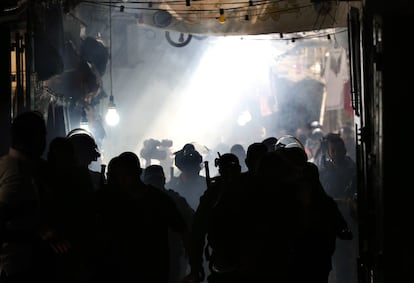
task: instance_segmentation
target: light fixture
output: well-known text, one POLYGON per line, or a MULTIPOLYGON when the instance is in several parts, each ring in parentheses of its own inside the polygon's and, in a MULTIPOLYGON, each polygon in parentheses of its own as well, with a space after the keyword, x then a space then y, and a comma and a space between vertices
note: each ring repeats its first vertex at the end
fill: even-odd
POLYGON ((237 119, 237 124, 240 126, 244 126, 249 122, 251 121, 252 117, 249 111, 246 110, 241 113, 237 119))
POLYGON ((109 38, 110 48, 109 52, 110 66, 110 74, 109 72, 110 78, 110 95, 108 107, 107 112, 105 118, 105 120, 108 126, 115 126, 119 123, 120 119, 120 118, 117 112, 116 106, 114 102, 113 90, 112 69, 112 1, 110 2, 109 13, 109 38))
POLYGON ((90 132, 90 130, 87 116, 86 112, 84 108, 82 108, 81 118, 79 127, 84 130, 90 132))
POLYGON ((105 118, 107 125, 112 126, 116 126, 119 122, 120 118, 117 112, 115 102, 114 104, 114 99, 113 95, 110 95, 108 109, 105 118))
POLYGON ((224 9, 220 8, 219 10, 220 16, 219 15, 218 21, 222 24, 224 24, 226 20, 226 18, 224 14, 224 9))

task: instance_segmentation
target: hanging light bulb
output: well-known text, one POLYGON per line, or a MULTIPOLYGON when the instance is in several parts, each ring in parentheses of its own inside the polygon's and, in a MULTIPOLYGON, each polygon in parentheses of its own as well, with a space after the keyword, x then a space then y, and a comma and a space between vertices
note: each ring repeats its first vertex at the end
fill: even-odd
POLYGON ((224 24, 226 20, 226 18, 224 14, 224 9, 221 8, 219 11, 220 15, 218 19, 221 24, 224 24))
POLYGON ((115 126, 119 123, 120 119, 119 115, 117 111, 116 106, 114 102, 114 98, 112 94, 110 97, 110 99, 107 112, 105 118, 107 125, 111 126, 115 126))
POLYGON ((106 123, 110 126, 116 126, 119 122, 120 118, 117 111, 116 106, 114 102, 113 90, 112 69, 112 34, 112 1, 111 1, 109 9, 109 31, 110 53, 110 74, 109 72, 110 78, 110 94, 109 103, 107 111, 105 118, 106 123))
POLYGON ((82 129, 86 130, 86 131, 90 132, 90 131, 87 115, 85 110, 83 107, 82 111, 80 123, 79 127, 82 129))

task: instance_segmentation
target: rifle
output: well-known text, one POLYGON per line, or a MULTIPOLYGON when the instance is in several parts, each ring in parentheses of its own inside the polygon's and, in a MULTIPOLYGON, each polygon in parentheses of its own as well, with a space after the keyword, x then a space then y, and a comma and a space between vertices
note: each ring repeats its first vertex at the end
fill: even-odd
POLYGON ((102 164, 100 165, 101 169, 100 172, 101 176, 100 181, 100 189, 101 189, 105 186, 107 182, 106 173, 106 169, 107 165, 106 164, 102 164))
POLYGON ((170 168, 170 180, 172 180, 174 176, 174 168, 172 165, 170 168))
POLYGON ((211 183, 211 180, 209 168, 208 161, 204 161, 204 166, 205 170, 206 180, 207 187, 208 189, 211 183))

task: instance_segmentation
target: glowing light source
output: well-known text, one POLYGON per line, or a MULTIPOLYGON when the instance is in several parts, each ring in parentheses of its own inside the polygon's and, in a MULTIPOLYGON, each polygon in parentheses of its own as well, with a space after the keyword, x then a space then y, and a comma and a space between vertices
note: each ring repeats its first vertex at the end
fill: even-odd
POLYGON ((220 9, 219 11, 220 15, 218 19, 221 24, 225 23, 226 19, 225 15, 224 14, 224 9, 220 9))
POLYGON ((114 102, 114 98, 112 94, 110 97, 110 101, 109 103, 107 112, 105 118, 107 125, 111 126, 115 126, 119 123, 120 119, 119 115, 117 111, 116 106, 114 102))
POLYGON ((249 111, 245 111, 243 112, 239 115, 239 116, 237 120, 238 125, 240 126, 244 126, 249 122, 251 121, 252 117, 249 111))

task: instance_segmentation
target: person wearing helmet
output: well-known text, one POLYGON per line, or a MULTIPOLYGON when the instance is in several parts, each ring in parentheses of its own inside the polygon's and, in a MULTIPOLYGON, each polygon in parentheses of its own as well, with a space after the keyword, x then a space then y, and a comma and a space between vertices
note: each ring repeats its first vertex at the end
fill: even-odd
POLYGON ((317 165, 318 167, 322 166, 323 160, 324 159, 326 155, 326 150, 324 142, 323 144, 324 138, 324 133, 322 129, 320 128, 314 128, 308 138, 306 140, 305 145, 305 149, 308 155, 308 160, 313 163, 317 165))
POLYGON ((100 186, 105 182, 103 174, 100 172, 94 171, 89 167, 93 162, 98 160, 101 155, 99 151, 98 147, 92 134, 82 129, 75 129, 68 133, 66 137, 71 143, 73 147, 75 155, 77 165, 81 168, 85 169, 89 173, 90 179, 92 183, 92 190, 95 191, 99 190, 100 186))
POLYGON ((206 178, 200 175, 203 159, 201 155, 195 148, 193 144, 188 143, 179 151, 175 153, 175 157, 174 161, 176 166, 181 172, 177 177, 171 177, 170 181, 166 185, 166 189, 171 189, 175 191, 185 198, 191 207, 196 210, 198 206, 200 197, 207 188, 206 178))
POLYGON ((240 182, 241 168, 238 158, 235 154, 230 153, 226 153, 215 159, 215 164, 218 169, 219 175, 212 178, 207 189, 200 199, 200 203, 195 215, 192 228, 192 245, 190 257, 190 261, 191 273, 184 279, 189 280, 203 281, 205 275, 205 271, 208 271, 207 282, 211 283, 216 282, 237 282, 240 277, 239 269, 240 265, 240 246, 239 242, 241 233, 241 210, 240 191, 242 187, 240 182), (203 251, 209 251, 203 256, 203 251), (204 269, 208 263, 208 270, 204 269))

